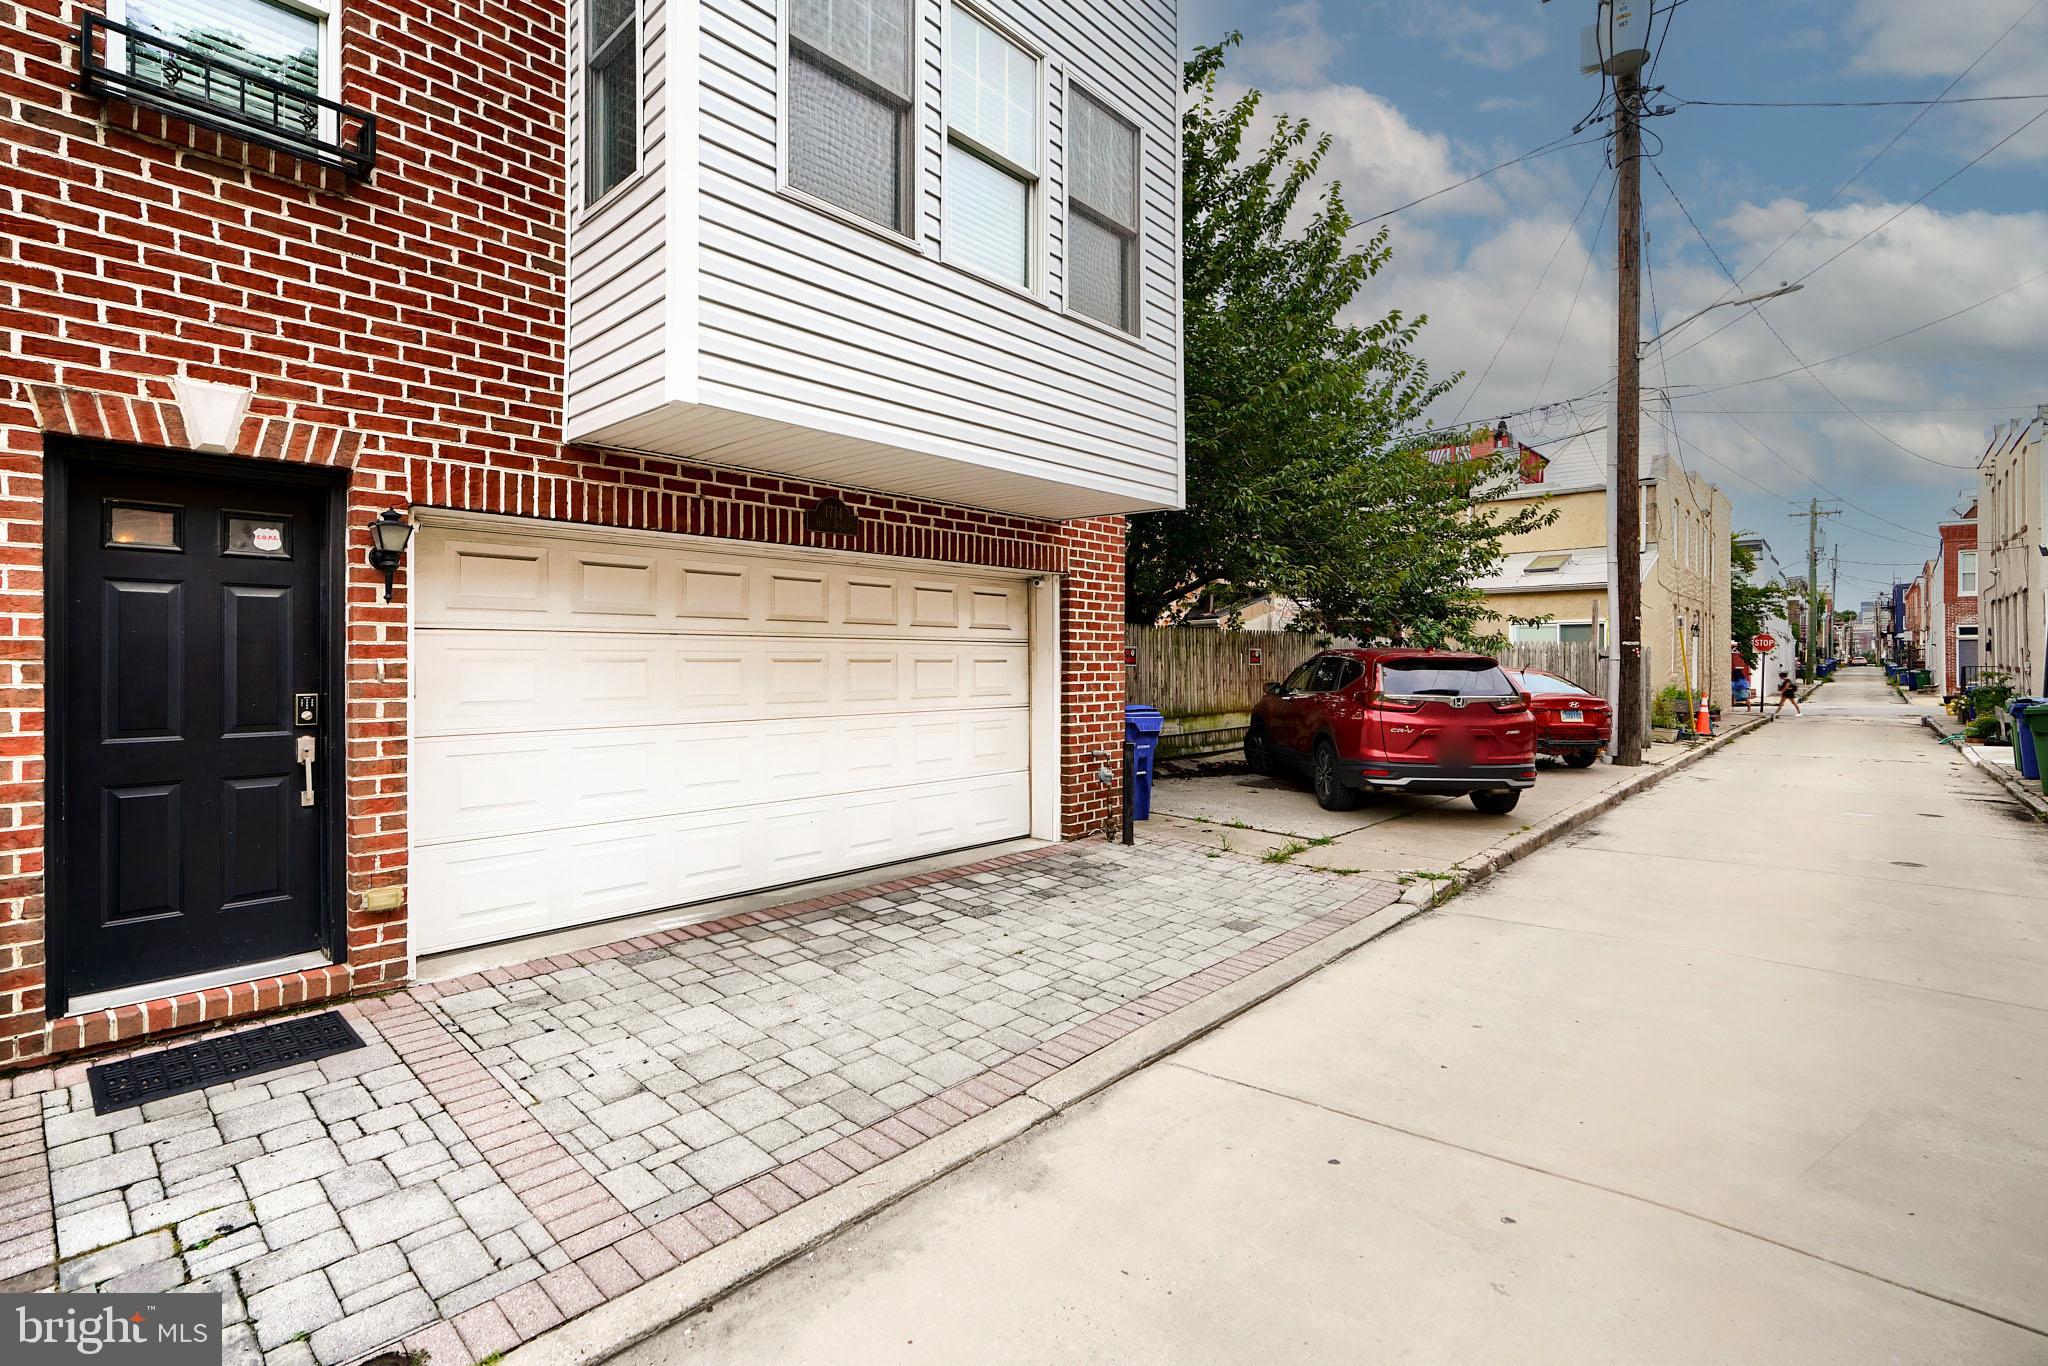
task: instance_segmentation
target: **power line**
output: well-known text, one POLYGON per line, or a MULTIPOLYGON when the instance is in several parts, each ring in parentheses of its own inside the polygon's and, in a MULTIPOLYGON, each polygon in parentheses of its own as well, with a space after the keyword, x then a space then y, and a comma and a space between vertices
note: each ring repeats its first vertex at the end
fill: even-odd
MULTIPOLYGON (((1594 258, 1594 253, 1589 251, 1587 255, 1543 376, 1537 387, 1540 393, 1547 385, 1566 338, 1594 258)), ((1600 239, 1620 181, 1618 177, 1610 180, 1609 194, 1595 228, 1593 237, 1596 244, 1600 239)))
MULTIPOLYGON (((1748 306, 1805 374, 1847 413, 1873 434, 1900 451, 1926 463, 1951 469, 1975 469, 1974 465, 1964 466, 1933 459, 1905 446, 1872 424, 1840 397, 1799 355, 1757 305, 1748 306)), ((1686 221, 1728 278, 1734 283, 1733 275, 1661 168, 1653 160, 1651 168, 1679 208, 1686 221)))
POLYGON ((1400 213, 1516 165, 1573 147, 1605 143, 1605 136, 1569 141, 1580 129, 1573 131, 1516 157, 1391 209, 1354 221, 1353 229, 1365 226, 1400 213))
POLYGON ((1796 282, 1804 282, 1857 248, 2005 145, 2048 116, 2048 108, 2044 108, 2019 126, 1880 223, 1800 276, 1796 282))
POLYGON ((1667 95, 1683 107, 1786 109, 1811 108, 1875 108, 1950 105, 2030 101, 2048 99, 2048 93, 2030 93, 1925 99, 1839 100, 1809 101, 1748 101, 1698 100, 1676 95, 1667 95))
MULTIPOLYGON (((1817 477, 1794 462, 1759 436, 1736 416, 1727 414, 1750 439, 1808 482, 1837 501, 1867 517, 1922 539, 1899 544, 1924 544, 1924 534, 1918 529, 1894 522, 1849 500, 1822 483, 1817 477)), ((1895 542, 1898 538, 1871 530, 1864 533, 1895 542)))
MULTIPOLYGON (((1738 288, 1797 237, 1908 134, 1912 131, 1934 106, 1923 107, 1881 148, 1867 160, 1846 180, 1836 187, 1822 204, 1808 213, 1801 223, 1743 274, 1733 288, 1738 288)), ((1966 68, 1949 82, 1936 98, 1944 99, 2016 29, 2042 7, 2048 0, 2035 0, 2033 4, 1984 49, 1966 68)))
POLYGON ((1574 240, 1577 226, 1606 173, 1604 161, 1588 185, 1585 196, 1528 295, 1515 315, 1478 379, 1467 392, 1453 423, 1460 421, 1491 373, 1547 279, 1550 272, 1567 243, 1574 240))
MULTIPOLYGON (((1947 413, 2006 413, 2035 404, 2036 400, 2030 399, 2005 404, 1978 406, 1954 406, 1896 409, 1865 409, 1866 414, 1874 416, 1904 416, 1947 413)), ((1731 409, 1722 411, 1747 415, 1810 416, 1832 416, 1839 410, 1831 408, 1813 408, 1809 409, 1731 409)), ((1678 412, 1704 414, 1710 410, 1689 408, 1673 408, 1678 412)))
MULTIPOLYGON (((2048 270, 2042 270, 1955 311, 1906 329, 1861 347, 1829 357, 1804 368, 1816 368, 1866 353, 1964 315, 2048 277, 2048 270)), ((1768 382, 1801 373, 1801 369, 1792 369, 1753 379, 1701 388, 1690 397, 1768 382)), ((1673 359, 1718 334, 1720 328, 1714 333, 1673 353, 1673 359)))

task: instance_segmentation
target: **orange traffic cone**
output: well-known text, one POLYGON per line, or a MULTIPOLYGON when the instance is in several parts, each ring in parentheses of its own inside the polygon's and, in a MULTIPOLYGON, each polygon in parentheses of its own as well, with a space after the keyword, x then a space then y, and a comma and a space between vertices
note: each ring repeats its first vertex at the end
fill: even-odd
POLYGON ((1700 736, 1707 736, 1711 734, 1711 721, 1707 695, 1701 694, 1698 710, 1695 720, 1695 733, 1700 736))

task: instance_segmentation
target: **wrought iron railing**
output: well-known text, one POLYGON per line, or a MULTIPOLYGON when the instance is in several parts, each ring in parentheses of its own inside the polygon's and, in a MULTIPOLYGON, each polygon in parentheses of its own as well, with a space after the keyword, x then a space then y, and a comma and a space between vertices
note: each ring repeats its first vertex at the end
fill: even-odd
POLYGON ((81 87, 89 93, 113 97, 173 115, 194 125, 341 169, 351 177, 368 176, 376 158, 376 118, 371 114, 324 98, 300 86, 265 75, 236 62, 94 14, 86 14, 79 33, 81 87))

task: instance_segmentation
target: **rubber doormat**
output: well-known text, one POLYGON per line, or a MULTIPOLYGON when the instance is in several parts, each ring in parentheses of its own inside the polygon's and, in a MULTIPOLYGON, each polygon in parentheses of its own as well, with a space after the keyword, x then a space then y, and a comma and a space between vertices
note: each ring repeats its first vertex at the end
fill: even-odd
POLYGON ((339 1013, 328 1011, 92 1067, 87 1073, 95 1114, 108 1114, 156 1100, 362 1048, 365 1042, 339 1013))

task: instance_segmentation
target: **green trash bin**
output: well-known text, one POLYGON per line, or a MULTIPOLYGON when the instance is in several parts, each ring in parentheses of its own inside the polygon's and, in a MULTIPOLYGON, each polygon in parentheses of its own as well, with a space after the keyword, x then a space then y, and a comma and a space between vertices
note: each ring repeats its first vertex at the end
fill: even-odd
MULTIPOLYGON (((2048 706, 2035 706, 2027 709, 2024 721, 2034 741, 2037 754, 2048 756, 2048 706)), ((2048 795, 2048 763, 2043 763, 2041 783, 2044 795, 2048 795)))

